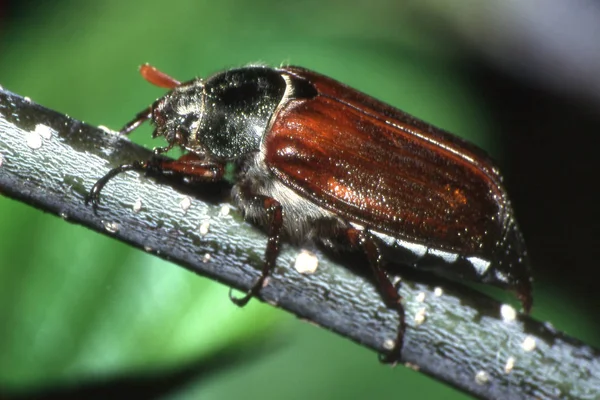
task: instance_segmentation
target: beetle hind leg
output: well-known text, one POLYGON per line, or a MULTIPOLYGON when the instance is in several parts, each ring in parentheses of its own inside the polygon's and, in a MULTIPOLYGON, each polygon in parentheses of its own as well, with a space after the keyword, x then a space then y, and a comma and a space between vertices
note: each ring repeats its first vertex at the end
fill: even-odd
POLYGON ((396 364, 400 359, 404 340, 404 336, 406 328, 405 311, 401 301, 401 297, 398 292, 398 287, 392 281, 389 275, 383 267, 381 262, 382 258, 381 252, 376 241, 368 231, 351 228, 347 232, 348 239, 353 246, 361 248, 366 254, 372 271, 377 282, 378 289, 387 307, 395 309, 397 311, 399 322, 396 339, 393 347, 386 353, 380 353, 379 358, 380 362, 388 364, 396 364))

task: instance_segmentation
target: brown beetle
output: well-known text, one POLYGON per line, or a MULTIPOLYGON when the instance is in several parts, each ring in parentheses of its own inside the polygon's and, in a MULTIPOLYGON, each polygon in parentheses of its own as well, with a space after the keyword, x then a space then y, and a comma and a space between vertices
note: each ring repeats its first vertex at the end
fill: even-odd
POLYGON ((383 360, 392 363, 399 359, 406 327, 401 299, 388 274, 388 265, 401 264, 428 270, 454 278, 471 280, 515 290, 526 312, 532 307, 531 280, 526 249, 498 170, 484 152, 469 143, 330 78, 300 67, 280 67, 250 66, 218 73, 205 80, 199 78, 182 83, 146 65, 140 70, 147 81, 172 90, 136 116, 120 133, 127 134, 148 119, 156 126, 153 137, 164 136, 169 146, 154 150, 158 154, 179 145, 186 153, 176 161, 155 158, 121 166, 110 171, 93 186, 89 198, 96 207, 100 192, 112 177, 127 170, 148 171, 154 174, 179 175, 189 180, 205 182, 227 179, 233 184, 232 195, 234 202, 249 220, 266 227, 269 237, 261 276, 244 297, 231 299, 241 306, 259 292, 266 278, 275 265, 282 236, 292 241, 317 240, 330 246, 360 249, 365 252, 386 305, 397 310, 400 320, 395 348, 383 360), (225 166, 234 166, 234 176, 225 176, 225 166))

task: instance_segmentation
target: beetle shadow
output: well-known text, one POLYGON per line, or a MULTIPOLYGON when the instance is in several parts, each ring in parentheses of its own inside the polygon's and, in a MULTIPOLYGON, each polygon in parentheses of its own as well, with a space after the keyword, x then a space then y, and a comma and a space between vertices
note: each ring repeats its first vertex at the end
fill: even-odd
POLYGON ((168 176, 157 174, 147 173, 145 176, 160 185, 166 185, 181 193, 192 196, 197 199, 210 205, 215 206, 227 201, 230 201, 230 195, 232 187, 230 183, 224 181, 212 182, 188 182, 185 177, 179 176, 168 176))
POLYGON ((48 385, 18 388, 11 388, 0 384, 0 400, 29 400, 112 399, 129 399, 133 398, 150 399, 160 399, 180 395, 193 386, 198 388, 210 384, 211 380, 223 375, 248 368, 254 363, 279 351, 287 345, 286 341, 274 334, 267 340, 262 337, 251 338, 240 342, 236 345, 220 349, 209 355, 199 355, 194 359, 168 368, 117 373, 106 377, 86 378, 73 382, 56 382, 48 385))
MULTIPOLYGON (((454 279, 412 266, 392 262, 385 258, 384 268, 392 280, 397 277, 401 279, 399 286, 404 280, 425 288, 441 288, 445 294, 459 299, 463 303, 478 310, 477 320, 487 316, 498 318, 500 314, 499 302, 503 304, 509 303, 519 310, 518 299, 508 291, 482 284, 475 283, 470 281, 454 279)), ((346 268, 353 273, 364 278, 377 287, 377 281, 370 267, 366 254, 360 250, 346 249, 341 250, 333 249, 322 244, 317 244, 318 248, 331 260, 346 268)), ((420 288, 415 288, 410 291, 415 293, 420 288)), ((527 316, 525 320, 531 320, 527 316)))

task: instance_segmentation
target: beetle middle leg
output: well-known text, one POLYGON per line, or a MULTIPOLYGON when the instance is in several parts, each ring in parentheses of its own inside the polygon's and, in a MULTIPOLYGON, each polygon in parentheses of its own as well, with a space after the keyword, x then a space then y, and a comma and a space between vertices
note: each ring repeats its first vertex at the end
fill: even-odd
POLYGON ((175 160, 155 158, 145 161, 135 161, 129 164, 124 164, 111 170, 96 182, 90 191, 86 199, 86 204, 91 202, 95 211, 98 208, 100 192, 109 181, 123 172, 132 171, 146 172, 156 176, 178 176, 187 178, 190 182, 215 182, 222 178, 224 171, 223 165, 205 160, 192 153, 188 153, 175 160))
POLYGON ((381 252, 376 241, 370 233, 366 230, 360 230, 353 228, 349 228, 346 233, 349 240, 353 246, 362 248, 366 254, 372 271, 377 282, 378 289, 387 307, 395 309, 398 313, 399 321, 396 340, 393 348, 386 354, 380 354, 379 358, 382 363, 387 363, 394 364, 398 362, 400 357, 403 344, 406 327, 405 316, 405 311, 401 301, 401 297, 398 292, 398 288, 394 284, 386 270, 382 266, 382 257, 381 252))
POLYGON ((265 281, 275 266, 280 249, 281 236, 281 232, 283 225, 283 212, 281 204, 276 200, 267 196, 252 193, 249 187, 241 185, 238 195, 258 207, 263 209, 267 216, 268 232, 268 240, 266 248, 263 267, 259 278, 246 293, 243 297, 239 298, 233 296, 232 289, 230 289, 229 296, 232 302, 241 307, 247 304, 249 300, 259 292, 263 286, 265 281))

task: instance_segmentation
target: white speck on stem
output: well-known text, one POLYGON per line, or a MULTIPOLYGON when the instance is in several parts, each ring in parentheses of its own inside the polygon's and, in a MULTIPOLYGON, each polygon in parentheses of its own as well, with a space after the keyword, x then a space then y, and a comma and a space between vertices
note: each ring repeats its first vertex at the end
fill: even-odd
POLYGON ((414 320, 417 326, 418 326, 425 322, 426 318, 426 309, 424 308, 420 308, 415 314, 414 320))
POLYGON ((521 345, 524 351, 528 352, 533 351, 536 347, 536 342, 535 338, 531 336, 527 336, 524 340, 521 345))
POLYGON ((227 216, 230 212, 230 206, 226 204, 222 206, 219 212, 219 216, 227 216))
POLYGON ((43 139, 50 139, 56 132, 55 130, 45 125, 41 124, 37 124, 34 130, 26 133, 25 134, 26 145, 30 148, 35 150, 41 148, 43 144, 43 139))
POLYGON ((420 367, 416 364, 410 362, 406 362, 404 365, 409 368, 415 371, 419 371, 420 369, 420 367))
POLYGON ((267 276, 264 280, 262 285, 262 289, 263 288, 267 287, 270 283, 271 277, 267 276))
POLYGON ((395 346, 395 341, 391 339, 386 339, 383 344, 384 349, 389 350, 393 350, 395 346))
POLYGON ((25 136, 26 143, 28 147, 35 150, 41 148, 43 143, 42 142, 42 138, 38 133, 34 132, 27 132, 26 131, 25 136))
POLYGON ((203 263, 206 263, 210 261, 211 257, 212 256, 208 253, 205 253, 202 259, 203 263))
POLYGON ((517 312, 516 311, 512 306, 505 304, 503 304, 500 309, 501 316, 504 322, 511 322, 515 320, 517 316, 517 312))
POLYGON ((439 297, 441 297, 443 294, 443 289, 440 287, 436 287, 434 290, 434 296, 439 297))
POLYGON ((297 256, 295 260, 294 267, 299 273, 304 274, 310 274, 314 273, 317 269, 318 265, 318 258, 314 253, 304 249, 302 249, 297 256))
POLYGON ((512 356, 508 358, 506 363, 505 365, 505 369, 504 369, 506 374, 510 373, 513 369, 516 361, 516 359, 512 356))
POLYGON ((107 133, 112 134, 118 134, 118 132, 111 129, 103 125, 99 125, 98 128, 107 133))
POLYGON ((133 205, 133 211, 134 213, 138 213, 142 208, 142 200, 139 198, 138 198, 133 205))
POLYGON ((192 204, 192 200, 190 197, 186 196, 180 202, 180 206, 185 214, 186 213, 187 213, 192 204))
POLYGON ((209 231, 210 223, 209 221, 205 221, 201 223, 199 227, 199 232, 201 236, 205 236, 207 235, 209 231))
POLYGON ((481 370, 476 373, 475 378, 476 383, 480 385, 484 385, 484 384, 488 383, 490 378, 488 373, 485 371, 481 370))
POLYGON ((426 297, 426 293, 424 292, 419 292, 416 297, 416 301, 421 302, 421 303, 425 301, 426 297))
POLYGON ((57 133, 56 132, 55 130, 46 125, 41 124, 37 124, 35 128, 34 132, 41 136, 43 138, 47 140, 51 139, 52 135, 57 133))
POLYGON ((119 229, 119 224, 115 222, 104 221, 103 223, 105 230, 111 233, 116 233, 119 229))

